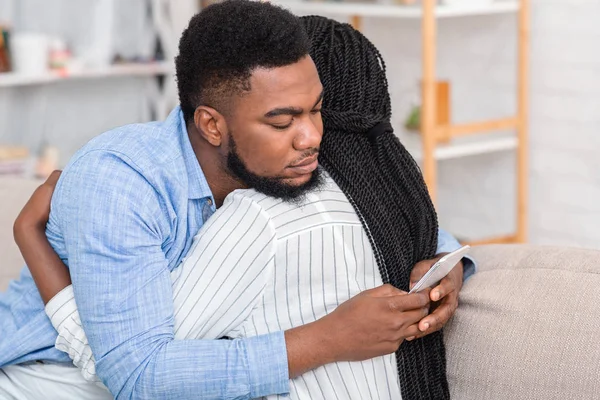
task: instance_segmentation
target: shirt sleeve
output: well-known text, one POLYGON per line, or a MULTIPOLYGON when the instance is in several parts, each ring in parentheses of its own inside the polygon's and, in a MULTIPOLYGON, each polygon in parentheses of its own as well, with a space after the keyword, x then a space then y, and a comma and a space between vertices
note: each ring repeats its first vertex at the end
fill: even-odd
MULTIPOLYGON (((449 233, 443 230, 444 229, 439 229, 438 238, 438 245, 436 254, 444 253, 448 253, 456 250, 461 247, 460 243, 449 233)), ((463 283, 476 272, 476 263, 474 259, 470 256, 466 256, 462 258, 463 264, 463 283)))
POLYGON ((84 378, 88 381, 95 382, 100 382, 95 372, 95 361, 85 333, 82 327, 74 296, 72 285, 69 285, 51 299, 46 305, 45 310, 52 324, 58 333, 55 346, 59 350, 67 353, 72 360, 74 365, 79 368, 84 378))
POLYGON ((235 398, 246 399, 288 392, 288 376, 285 340, 282 332, 252 338, 232 340, 174 340, 173 292, 168 264, 162 245, 168 242, 171 233, 169 211, 164 209, 166 203, 132 162, 117 154, 97 151, 85 155, 63 172, 52 201, 54 216, 63 234, 76 302, 83 327, 96 360, 96 373, 117 399, 144 398, 178 399, 187 398, 224 399, 235 398))

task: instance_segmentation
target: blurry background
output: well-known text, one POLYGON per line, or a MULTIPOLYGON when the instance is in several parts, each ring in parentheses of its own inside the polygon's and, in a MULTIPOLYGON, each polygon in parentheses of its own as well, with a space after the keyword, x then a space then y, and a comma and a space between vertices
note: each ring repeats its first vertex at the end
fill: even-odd
MULTIPOLYGON (((0 71, 3 67, 2 48, 10 51, 10 65, 5 57, 4 70, 13 69, 0 75, 0 206, 10 200, 2 191, 3 180, 30 179, 55 167, 63 167, 77 148, 104 131, 123 124, 160 119, 177 103, 172 64, 179 36, 191 15, 202 7, 203 1, 189 0, 0 0, 0 24, 5 32, 0 50, 0 71)), ((600 248, 600 91, 600 55, 597 44, 600 39, 600 0, 531 0, 528 98, 528 161, 527 242, 538 244, 552 244, 600 248)), ((438 20, 437 78, 450 83, 451 121, 457 124, 514 116, 517 111, 517 12, 493 12, 498 3, 488 0, 451 0, 451 5, 441 4, 440 9, 466 10, 438 20), (474 16, 467 10, 478 9, 474 16)), ((516 146, 502 144, 515 133, 509 131, 470 137, 445 145, 446 156, 438 160, 437 205, 441 225, 462 239, 473 240, 512 234, 516 228, 516 146)), ((390 0, 385 6, 410 7, 417 17, 364 16, 361 20, 362 31, 381 51, 387 63, 396 132, 418 158, 420 133, 405 127, 411 113, 421 104, 420 83, 422 77, 420 4, 405 6, 390 0)), ((328 2, 314 3, 308 12, 291 0, 278 2, 300 14, 317 13, 348 21, 348 14, 327 11, 328 2)), ((383 7, 382 2, 365 3, 367 7, 383 7)), ((517 7, 520 1, 504 1, 517 7)))

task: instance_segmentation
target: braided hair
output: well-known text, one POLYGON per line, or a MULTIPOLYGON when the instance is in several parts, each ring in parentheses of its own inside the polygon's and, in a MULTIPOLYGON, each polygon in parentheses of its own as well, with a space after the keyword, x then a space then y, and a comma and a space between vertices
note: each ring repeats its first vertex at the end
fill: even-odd
MULTIPOLYGON (((391 104, 388 88, 385 64, 378 50, 368 39, 349 25, 318 16, 301 17, 311 41, 310 54, 318 69, 325 94, 322 110, 324 133, 320 150, 319 161, 347 196, 359 216, 371 243, 383 281, 408 292, 411 270, 418 261, 432 258, 436 252, 438 231, 437 216, 418 165, 394 134, 390 124, 391 104)), ((446 377, 445 351, 441 331, 417 340, 403 343, 397 352, 398 368, 403 399, 449 399, 449 392, 446 377)))

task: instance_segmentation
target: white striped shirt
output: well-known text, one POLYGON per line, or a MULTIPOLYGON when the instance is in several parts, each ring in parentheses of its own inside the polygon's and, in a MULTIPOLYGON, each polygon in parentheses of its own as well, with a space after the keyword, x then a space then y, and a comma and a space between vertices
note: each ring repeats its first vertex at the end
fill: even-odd
MULTIPOLYGON (((331 312, 340 304, 363 291, 381 285, 382 281, 368 238, 355 211, 340 188, 327 176, 323 189, 309 193, 301 203, 292 203, 265 196, 253 190, 236 190, 227 197, 223 206, 209 219, 194 239, 194 244, 181 266, 172 272, 175 319, 175 338, 180 339, 206 339, 247 337, 285 330, 312 322, 331 312)), ((295 399, 401 399, 395 354, 360 362, 342 362, 325 365, 290 381, 290 398, 295 399)), ((75 306, 71 296, 67 291, 48 302, 47 313, 52 316, 59 307, 62 311, 52 319, 59 333, 57 348, 73 354, 91 354, 83 331, 77 324, 78 315, 64 319, 75 306)), ((93 358, 80 357, 79 365, 93 375, 93 358)))

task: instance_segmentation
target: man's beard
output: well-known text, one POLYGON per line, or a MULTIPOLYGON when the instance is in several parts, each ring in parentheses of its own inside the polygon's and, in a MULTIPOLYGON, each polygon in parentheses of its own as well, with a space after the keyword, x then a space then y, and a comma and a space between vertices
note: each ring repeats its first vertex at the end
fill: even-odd
POLYGON ((317 188, 323 184, 323 178, 320 166, 312 172, 310 180, 303 184, 298 186, 283 183, 281 179, 276 178, 262 177, 251 172, 248 169, 237 153, 236 145, 232 136, 230 134, 230 149, 227 158, 227 166, 232 175, 246 186, 264 194, 273 197, 281 199, 285 201, 300 202, 304 199, 304 195, 310 191, 317 188))

